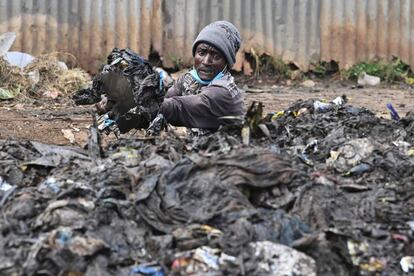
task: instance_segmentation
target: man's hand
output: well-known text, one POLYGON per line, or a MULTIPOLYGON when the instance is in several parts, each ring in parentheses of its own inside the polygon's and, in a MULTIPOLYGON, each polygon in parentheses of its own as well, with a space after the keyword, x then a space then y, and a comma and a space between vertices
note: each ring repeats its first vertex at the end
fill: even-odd
POLYGON ((125 133, 132 129, 140 129, 147 128, 149 124, 147 119, 143 118, 139 113, 129 112, 128 112, 123 115, 119 117, 116 121, 117 126, 120 132, 121 133, 125 133))

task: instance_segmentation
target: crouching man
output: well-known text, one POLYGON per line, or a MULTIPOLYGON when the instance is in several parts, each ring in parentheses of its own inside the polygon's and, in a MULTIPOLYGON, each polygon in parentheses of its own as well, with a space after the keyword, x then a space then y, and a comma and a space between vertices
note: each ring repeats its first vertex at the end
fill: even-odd
POLYGON ((226 21, 216 21, 203 28, 193 43, 192 50, 194 66, 192 70, 182 75, 172 87, 168 90, 165 98, 160 108, 159 113, 163 115, 167 122, 175 126, 182 126, 202 131, 213 131, 229 122, 226 118, 233 117, 242 117, 245 113, 245 109, 242 91, 236 85, 230 71, 235 62, 236 54, 240 47, 241 40, 240 33, 234 25, 226 21))

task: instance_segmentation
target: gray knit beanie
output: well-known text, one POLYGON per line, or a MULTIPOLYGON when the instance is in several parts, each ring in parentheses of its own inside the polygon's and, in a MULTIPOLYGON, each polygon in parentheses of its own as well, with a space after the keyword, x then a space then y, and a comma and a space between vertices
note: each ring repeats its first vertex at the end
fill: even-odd
POLYGON ((240 47, 241 41, 241 36, 238 30, 232 23, 225 21, 217 21, 210 24, 203 28, 195 40, 192 47, 192 53, 194 57, 195 55, 196 48, 199 43, 205 42, 212 45, 221 51, 224 55, 227 61, 229 68, 232 68, 235 62, 236 58, 236 54, 240 47))

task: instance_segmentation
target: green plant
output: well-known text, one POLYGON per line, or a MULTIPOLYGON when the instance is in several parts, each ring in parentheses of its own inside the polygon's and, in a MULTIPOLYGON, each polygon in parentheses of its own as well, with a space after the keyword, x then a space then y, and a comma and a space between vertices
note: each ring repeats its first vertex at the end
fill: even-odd
POLYGON ((384 69, 385 73, 385 79, 389 81, 400 80, 401 80, 408 76, 410 72, 410 66, 404 63, 398 58, 394 58, 391 63, 385 65, 384 69))
POLYGON ((344 72, 344 77, 347 79, 356 79, 364 72, 370 75, 380 77, 382 81, 390 82, 402 80, 410 73, 410 67, 406 64, 401 61, 401 59, 394 57, 391 62, 387 62, 383 60, 379 60, 367 61, 361 62, 354 65, 349 69, 344 72))
POLYGON ((314 68, 312 70, 313 73, 319 77, 322 77, 326 75, 328 71, 328 70, 325 65, 324 63, 320 63, 316 64, 314 68))
POLYGON ((362 62, 361 62, 354 65, 349 69, 344 72, 344 77, 347 79, 356 79, 364 72, 370 75, 372 75, 380 77, 381 69, 378 63, 362 62))

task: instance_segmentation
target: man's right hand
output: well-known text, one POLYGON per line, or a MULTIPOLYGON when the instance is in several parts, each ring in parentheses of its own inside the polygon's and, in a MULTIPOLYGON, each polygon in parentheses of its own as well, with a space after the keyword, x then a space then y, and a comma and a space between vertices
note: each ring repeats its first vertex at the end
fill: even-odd
POLYGON ((117 126, 120 132, 121 133, 125 133, 132 129, 142 129, 147 128, 149 124, 148 121, 141 117, 139 114, 135 113, 128 112, 123 115, 119 117, 116 121, 117 126))

